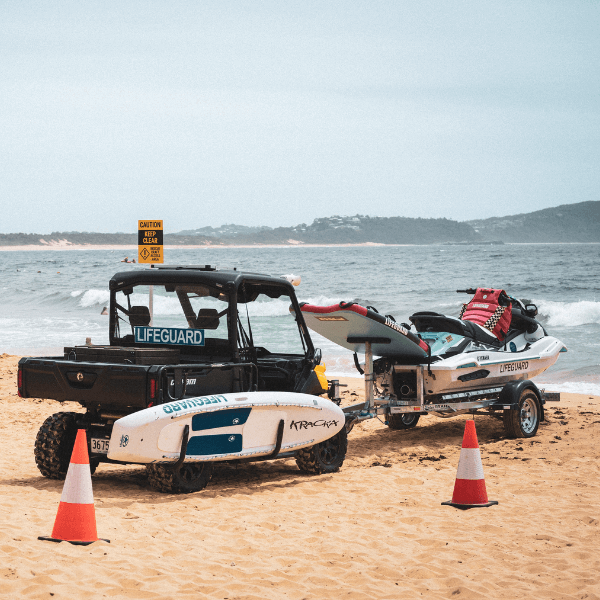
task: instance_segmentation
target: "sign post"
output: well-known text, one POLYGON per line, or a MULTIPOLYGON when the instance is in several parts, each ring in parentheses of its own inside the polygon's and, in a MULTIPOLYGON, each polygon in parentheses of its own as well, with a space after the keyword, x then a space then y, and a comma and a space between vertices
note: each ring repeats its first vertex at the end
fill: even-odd
POLYGON ((161 264, 164 262, 163 245, 163 220, 138 220, 138 263, 157 263, 161 264))
MULTIPOLYGON (((161 264, 164 262, 163 239, 163 220, 138 220, 138 263, 152 263, 161 264)), ((153 286, 150 286, 149 297, 150 326, 153 326, 153 286)))

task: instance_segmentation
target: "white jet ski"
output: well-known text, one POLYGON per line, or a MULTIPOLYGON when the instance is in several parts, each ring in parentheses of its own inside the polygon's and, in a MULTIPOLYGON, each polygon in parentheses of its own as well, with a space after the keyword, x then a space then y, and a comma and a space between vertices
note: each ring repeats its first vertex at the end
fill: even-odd
POLYGON ((451 401, 454 395, 463 399, 472 391, 484 390, 488 396, 497 395, 509 381, 526 380, 543 372, 556 362, 559 353, 568 351, 563 343, 548 334, 536 318, 537 308, 509 296, 502 290, 480 288, 461 291, 476 295, 464 308, 459 319, 433 312, 418 312, 409 317, 412 324, 398 324, 391 315, 382 316, 372 307, 364 307, 351 302, 330 306, 300 305, 306 324, 319 334, 352 351, 383 357, 373 362, 375 392, 386 398, 408 404, 417 403, 422 407, 428 402, 451 401))
POLYGON ((131 414, 115 421, 110 439, 108 459, 130 463, 186 463, 249 459, 258 460, 313 446, 334 437, 345 426, 345 415, 337 405, 327 399, 306 394, 286 392, 246 392, 222 394, 192 398, 161 404, 131 414))

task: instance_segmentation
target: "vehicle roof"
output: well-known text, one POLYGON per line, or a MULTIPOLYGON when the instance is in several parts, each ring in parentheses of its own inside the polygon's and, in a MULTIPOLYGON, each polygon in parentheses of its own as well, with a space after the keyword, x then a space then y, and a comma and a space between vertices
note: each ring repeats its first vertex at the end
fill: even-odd
POLYGON ((293 291, 293 287, 291 283, 282 277, 234 270, 219 270, 208 266, 162 265, 157 268, 131 270, 116 273, 109 282, 109 290, 116 290, 133 285, 146 284, 202 284, 223 286, 232 282, 237 288, 243 281, 249 281, 284 287, 293 291))

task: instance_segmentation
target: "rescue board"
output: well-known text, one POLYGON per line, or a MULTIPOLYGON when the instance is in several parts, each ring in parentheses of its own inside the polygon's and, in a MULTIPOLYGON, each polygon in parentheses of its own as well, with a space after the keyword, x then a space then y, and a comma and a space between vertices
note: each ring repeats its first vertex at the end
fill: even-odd
POLYGON ((365 341, 371 340, 372 353, 378 356, 393 357, 402 357, 413 359, 426 359, 429 352, 429 347, 427 343, 388 316, 384 316, 374 311, 354 303, 341 303, 325 307, 306 304, 300 306, 307 326, 326 338, 343 347, 355 352, 365 353, 365 341))
POLYGON ((162 404, 139 411, 115 421, 109 444, 108 459, 133 463, 162 463, 175 462, 180 458, 186 425, 189 433, 184 462, 219 461, 270 455, 280 445, 279 452, 287 452, 311 446, 333 437, 345 426, 345 416, 341 409, 330 400, 305 394, 282 392, 247 392, 222 394, 192 398, 162 404))

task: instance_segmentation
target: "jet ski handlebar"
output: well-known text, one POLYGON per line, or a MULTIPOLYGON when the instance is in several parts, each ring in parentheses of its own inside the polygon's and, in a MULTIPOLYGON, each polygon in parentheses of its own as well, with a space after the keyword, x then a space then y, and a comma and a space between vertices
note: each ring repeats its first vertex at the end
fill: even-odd
POLYGON ((467 288, 469 289, 457 290, 456 289, 457 293, 466 293, 471 295, 476 293, 477 290, 474 288, 467 288))

